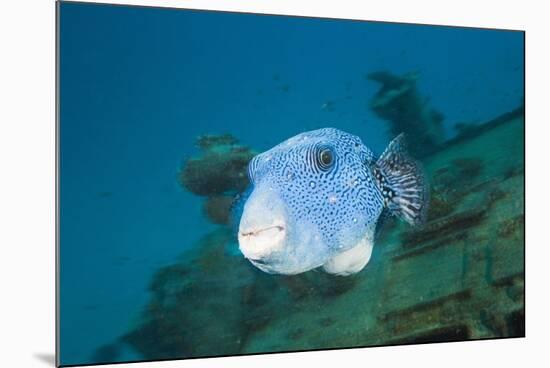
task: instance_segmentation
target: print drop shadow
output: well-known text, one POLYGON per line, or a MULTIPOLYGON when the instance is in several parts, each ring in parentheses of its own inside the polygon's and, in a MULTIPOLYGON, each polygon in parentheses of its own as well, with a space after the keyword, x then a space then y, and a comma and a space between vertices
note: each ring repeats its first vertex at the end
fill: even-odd
POLYGON ((36 353, 32 356, 38 360, 50 366, 55 366, 55 354, 47 353, 36 353))

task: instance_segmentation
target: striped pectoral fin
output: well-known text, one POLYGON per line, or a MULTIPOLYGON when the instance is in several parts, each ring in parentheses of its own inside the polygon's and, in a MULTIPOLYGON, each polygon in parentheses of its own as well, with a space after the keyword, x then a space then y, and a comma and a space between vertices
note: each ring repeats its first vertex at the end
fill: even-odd
POLYGON ((362 270, 366 265, 370 259, 373 246, 372 237, 364 237, 356 246, 333 257, 323 265, 323 270, 328 273, 343 276, 354 274, 362 270))
POLYGON ((393 140, 382 155, 377 161, 373 171, 378 187, 384 199, 385 208, 391 213, 400 217, 412 225, 419 225, 424 222, 429 200, 429 196, 428 185, 420 163, 408 156, 405 150, 404 138, 403 134, 401 134, 393 140))

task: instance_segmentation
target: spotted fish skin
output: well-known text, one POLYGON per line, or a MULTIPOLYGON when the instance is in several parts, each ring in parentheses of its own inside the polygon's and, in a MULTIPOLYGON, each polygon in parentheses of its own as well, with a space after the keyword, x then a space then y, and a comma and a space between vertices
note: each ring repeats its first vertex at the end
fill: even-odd
POLYGON ((333 128, 326 128, 300 134, 255 157, 249 165, 249 175, 254 185, 265 184, 278 190, 284 202, 292 208, 292 221, 307 219, 320 229, 323 239, 329 248, 340 249, 345 246, 337 239, 344 232, 361 234, 365 228, 373 226, 383 207, 383 198, 373 183, 374 179, 364 162, 372 162, 374 155, 361 141, 358 137, 333 128), (323 170, 317 163, 317 156, 322 149, 331 149, 336 160, 332 167, 323 170))
POLYGON ((371 254, 377 221, 384 210, 401 217, 412 224, 421 223, 426 206, 426 185, 419 165, 405 154, 402 135, 395 139, 377 161, 372 151, 364 145, 359 137, 334 128, 325 128, 299 134, 254 157, 249 164, 248 171, 252 187, 250 196, 245 203, 239 230, 239 241, 241 252, 259 269, 271 273, 296 274, 321 266, 328 272, 341 275, 356 273, 365 266, 371 254))

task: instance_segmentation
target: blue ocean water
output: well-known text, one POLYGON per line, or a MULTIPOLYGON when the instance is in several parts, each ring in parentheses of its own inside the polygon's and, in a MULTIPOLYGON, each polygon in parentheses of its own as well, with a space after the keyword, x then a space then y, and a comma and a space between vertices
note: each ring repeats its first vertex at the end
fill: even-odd
MULTIPOLYGON (((429 104, 445 115, 445 130, 450 137, 456 122, 484 122, 518 106, 523 101, 523 34, 519 32, 211 12, 70 3, 60 3, 60 327, 61 363, 66 364, 89 362, 97 348, 111 342, 128 330, 149 297, 147 287, 155 270, 169 263, 214 227, 201 212, 201 199, 181 189, 176 177, 184 159, 198 153, 195 143, 197 135, 231 133, 244 144, 262 151, 299 132, 331 125, 359 136, 376 152, 381 152, 390 139, 386 123, 373 114, 368 103, 380 86, 364 77, 368 73, 384 69, 398 75, 417 70, 419 92, 429 98, 429 104)), ((137 353, 128 349, 118 360, 141 359, 137 353)))

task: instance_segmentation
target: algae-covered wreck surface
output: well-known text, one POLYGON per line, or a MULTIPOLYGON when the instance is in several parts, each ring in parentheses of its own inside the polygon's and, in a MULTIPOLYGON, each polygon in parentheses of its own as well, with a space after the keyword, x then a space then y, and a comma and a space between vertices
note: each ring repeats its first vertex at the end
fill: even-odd
MULTIPOLYGON (((422 159, 431 187, 431 201, 427 222, 422 228, 412 229, 397 221, 390 221, 382 229, 370 262, 362 272, 348 277, 333 276, 315 270, 296 276, 268 275, 253 267, 239 252, 235 232, 215 210, 217 201, 221 202, 219 212, 227 211, 227 203, 217 189, 212 193, 197 193, 206 197, 205 212, 212 222, 222 224, 183 254, 178 261, 159 270, 150 284, 151 299, 133 328, 121 339, 140 352, 145 359, 178 358, 408 343, 524 336, 524 122, 522 108, 488 123, 465 130, 454 139, 443 144, 422 159)), ((221 139, 231 147, 224 152, 233 152, 235 160, 227 164, 234 169, 235 193, 242 185, 243 157, 249 157, 252 151, 227 138, 221 139)))

